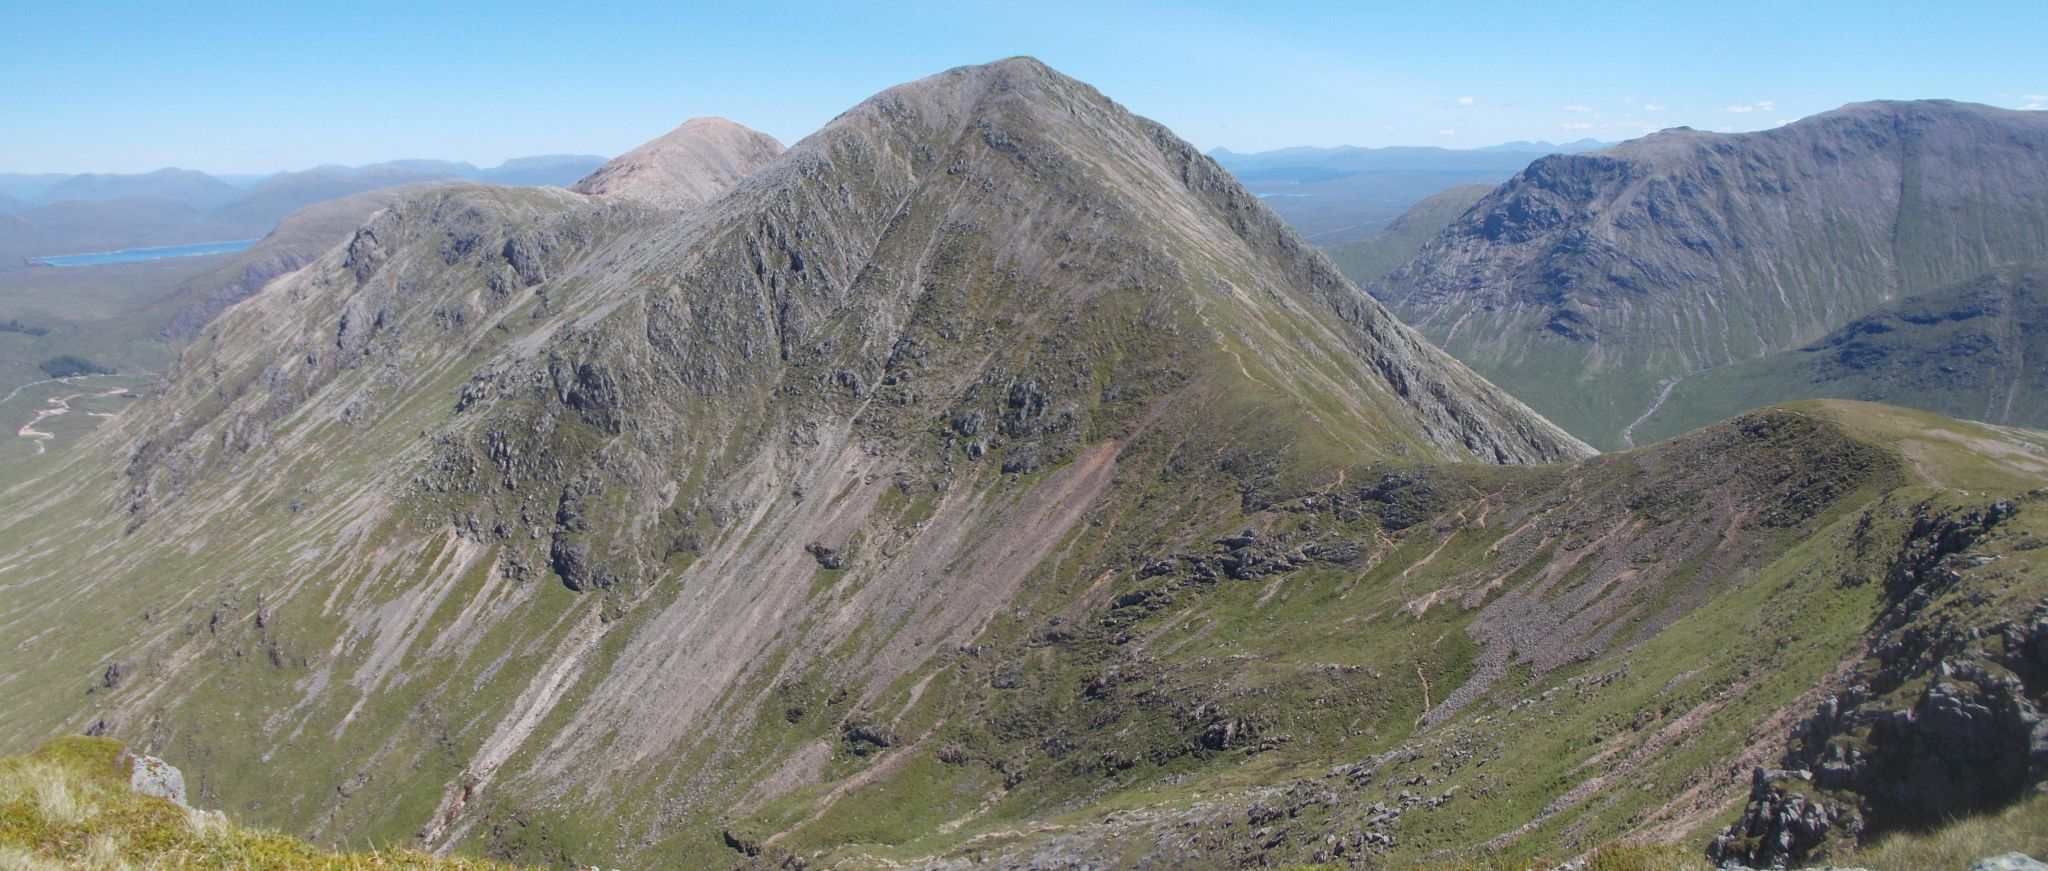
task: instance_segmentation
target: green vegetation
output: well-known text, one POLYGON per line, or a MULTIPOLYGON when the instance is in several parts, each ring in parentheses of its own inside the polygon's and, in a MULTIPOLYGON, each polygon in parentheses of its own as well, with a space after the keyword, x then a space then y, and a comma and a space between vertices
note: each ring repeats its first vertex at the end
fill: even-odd
POLYGON ((69 378, 83 375, 114 374, 113 370, 103 365, 77 355, 65 354, 44 360, 38 364, 38 368, 46 375, 52 378, 69 378))
POLYGON ((412 871, 513 871, 509 865, 466 858, 442 859, 410 849, 327 852, 290 836, 238 826, 217 815, 178 806, 169 800, 138 794, 129 787, 129 757, 120 743, 110 739, 77 737, 52 740, 30 756, 0 757, 0 866, 19 871, 70 868, 103 869, 181 869, 233 871, 256 868, 279 871, 368 871, 373 868, 412 871))
POLYGON ((77 268, 0 268, 0 318, 33 327, 31 331, 0 330, 0 396, 19 385, 48 377, 37 364, 64 354, 75 355, 123 372, 161 372, 175 356, 176 344, 159 334, 169 314, 160 314, 181 284, 229 262, 237 255, 213 255, 77 268))
POLYGON ((1923 869, 1964 869, 1982 858, 2017 851, 2036 858, 2048 858, 2048 797, 2034 796, 1996 813, 1950 821, 1930 831, 1897 833, 1842 858, 1837 864, 1863 865, 1878 871, 1919 871, 1923 869))

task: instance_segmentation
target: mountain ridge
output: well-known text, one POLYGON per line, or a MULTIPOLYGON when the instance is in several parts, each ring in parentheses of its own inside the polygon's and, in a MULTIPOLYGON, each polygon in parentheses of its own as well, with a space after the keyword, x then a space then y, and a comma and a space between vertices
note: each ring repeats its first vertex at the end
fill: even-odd
MULTIPOLYGON (((94 558, 109 571, 163 541, 190 540, 236 502, 304 513, 303 523, 203 557, 220 583, 265 587, 266 627, 336 627, 333 655, 277 635, 285 675, 307 662, 305 690, 268 696, 278 728, 321 710, 322 730, 403 734, 409 716, 367 696, 408 698, 420 684, 393 669, 440 597, 480 582, 497 616, 420 647, 503 649, 516 625, 544 625, 550 664, 481 703, 462 771, 431 766, 400 781, 413 813, 394 820, 380 800, 319 799, 322 819, 420 827, 438 844, 486 831, 512 796, 558 796, 563 778, 675 753, 755 704, 738 686, 841 664, 775 651, 801 637, 809 651, 856 643, 854 614, 876 622, 870 670, 841 677, 860 706, 928 662, 939 638, 965 644, 1094 505, 1137 451, 1146 467, 1166 461, 1172 420, 1242 420, 1242 435, 1203 434, 1249 482, 1285 483, 1293 457, 1342 447, 1356 457, 1509 461, 1583 455, 1586 449, 1416 339, 1190 145, 1032 60, 957 70, 877 95, 699 210, 675 211, 563 192, 449 186, 391 205, 341 247, 224 313, 108 439, 130 445, 119 522, 128 543, 94 558), (319 576, 358 618, 322 618, 302 582, 257 583, 277 534, 327 551, 319 576), (387 541, 428 586, 400 596, 405 622, 370 618, 385 590, 362 535, 387 541), (831 611, 805 594, 819 571, 862 579, 830 586, 831 611), (899 526, 892 505, 923 503, 932 524, 899 526), (576 720, 553 717, 564 680, 577 685, 576 720), (347 453, 308 452, 347 433, 347 453), (933 596, 933 583, 972 592, 933 596), (719 694, 686 691, 708 678, 719 694)), ((172 668, 147 695, 100 713, 117 733, 153 709, 194 759, 245 752, 192 725, 209 718, 203 674, 172 668)), ((167 638, 122 656, 154 662, 186 643, 167 638)), ((481 667, 453 653, 433 669, 481 667)))
MULTIPOLYGON (((560 190, 446 184, 393 202, 337 246, 213 319, 149 395, 36 474, 0 484, 0 627, 25 643, 0 647, 0 744, 66 730, 108 734, 189 765, 198 801, 320 840, 400 842, 537 863, 959 867, 976 860, 1220 865, 1415 860, 1458 849, 1529 854, 1557 842, 1716 828, 1741 800, 1743 763, 1763 760, 1815 685, 1860 652, 1879 585, 1844 576, 1844 554, 1900 551, 1933 499, 1984 500, 2048 477, 2048 438, 1838 403, 1769 409, 1639 451, 1594 457, 1590 449, 1406 329, 1217 164, 1165 129, 1034 60, 1019 58, 946 72, 878 93, 706 202, 678 209, 560 190)), ((1996 537, 1956 553, 1962 590, 2041 554, 1996 537)))
POLYGON ((1473 208, 1399 272, 1371 288, 1426 335, 1598 444, 1617 446, 1616 431, 1651 404, 1659 380, 1801 345, 1894 297, 1971 277, 2002 263, 2048 254, 2048 213, 2048 117, 1945 101, 1859 103, 1756 134, 1718 134, 1675 128, 1588 154, 1542 158, 1473 208))

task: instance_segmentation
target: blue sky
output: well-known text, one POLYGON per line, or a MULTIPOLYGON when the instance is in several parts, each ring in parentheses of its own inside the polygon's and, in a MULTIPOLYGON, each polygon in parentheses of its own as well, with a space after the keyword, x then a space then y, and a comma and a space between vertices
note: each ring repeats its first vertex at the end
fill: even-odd
POLYGON ((875 91, 953 66, 1030 53, 1208 148, 1248 151, 1300 144, 1481 146, 1516 139, 1622 139, 1669 125, 1751 131, 1862 99, 1944 97, 2013 108, 2048 105, 2048 7, 2038 0, 1947 4, 1878 2, 1662 3, 1123 3, 1119 2, 618 4, 488 3, 0 2, 0 171, 141 171, 171 164, 217 172, 254 172, 415 156, 490 163, 540 152, 616 154, 695 115, 721 114, 792 143, 875 91))

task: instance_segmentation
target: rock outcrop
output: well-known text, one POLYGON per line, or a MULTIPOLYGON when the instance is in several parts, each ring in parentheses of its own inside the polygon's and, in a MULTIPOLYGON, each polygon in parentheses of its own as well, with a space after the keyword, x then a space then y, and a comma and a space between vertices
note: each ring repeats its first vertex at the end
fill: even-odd
POLYGON ((182 771, 159 758, 145 755, 135 755, 131 761, 131 786, 137 793, 166 799, 182 807, 189 807, 186 784, 182 771))
POLYGON ((1881 575, 1887 607, 1873 628, 1864 666, 1848 674, 1797 728, 1780 772, 1757 771, 1745 816, 1714 840, 1709 858, 1761 867, 1823 857, 1845 845, 1929 821, 1992 811, 2032 794, 2048 792, 2048 725, 2040 712, 2048 699, 2048 601, 1997 604, 1999 556, 1979 546, 2020 511, 2040 510, 2038 495, 2020 503, 2003 500, 1972 507, 1946 508, 1926 503, 1914 507, 1912 521, 1881 575))

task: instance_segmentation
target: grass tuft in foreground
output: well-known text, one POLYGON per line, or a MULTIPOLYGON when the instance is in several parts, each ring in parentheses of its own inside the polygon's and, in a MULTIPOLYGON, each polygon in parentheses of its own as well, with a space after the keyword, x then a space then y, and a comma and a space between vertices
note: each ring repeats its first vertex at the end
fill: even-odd
POLYGON ((284 871, 355 871, 359 869, 416 869, 436 871, 511 871, 510 866, 476 859, 443 859, 408 849, 338 853, 322 850, 287 835, 240 827, 212 814, 132 791, 129 785, 130 758, 120 742, 105 738, 69 737, 51 741, 31 756, 0 757, 0 868, 39 871, 45 869, 280 869, 284 871))

